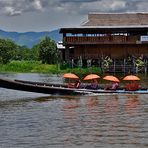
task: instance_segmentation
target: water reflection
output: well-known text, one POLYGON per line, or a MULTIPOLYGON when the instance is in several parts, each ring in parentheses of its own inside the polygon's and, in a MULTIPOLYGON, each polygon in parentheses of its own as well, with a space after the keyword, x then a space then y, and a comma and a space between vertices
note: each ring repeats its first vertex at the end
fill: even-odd
MULTIPOLYGON (((109 147, 120 148, 118 147, 144 148, 148 147, 147 136, 148 138, 148 117, 147 113, 148 103, 148 95, 110 95, 88 96, 49 96, 41 94, 13 91, 4 89, 0 89, 0 147, 4 148, 9 147, 13 148, 22 147, 38 148, 45 147, 51 148, 64 147, 68 148, 87 147, 109 147)), ((34 80, 36 81, 62 83, 62 79, 58 80, 56 76, 33 74, 31 75, 16 74, 12 75, 3 75, 8 77, 27 80, 34 80)))
POLYGON ((89 97, 86 99, 86 103, 85 106, 87 110, 86 116, 90 117, 89 118, 87 121, 92 124, 97 124, 96 119, 99 119, 100 117, 100 108, 99 103, 99 99, 96 95, 96 97, 89 97))
POLYGON ((65 101, 64 99, 63 106, 63 110, 62 108, 64 121, 65 122, 69 123, 68 126, 72 127, 76 124, 77 124, 78 121, 79 123, 78 119, 79 117, 77 109, 80 107, 80 100, 78 99, 66 99, 65 101))
POLYGON ((83 143, 95 143, 96 146, 100 143, 104 145, 108 144, 122 146, 126 144, 130 146, 144 146, 145 140, 140 140, 139 137, 143 136, 143 128, 147 128, 144 126, 142 124, 143 117, 141 115, 140 104, 141 106, 139 95, 121 96, 113 95, 115 96, 102 96, 88 97, 84 99, 72 100, 64 100, 63 104, 64 118, 65 128, 70 129, 70 134, 68 134, 68 138, 66 135, 65 144, 71 145, 79 141, 82 145, 86 145, 83 143), (132 114, 133 118, 130 118, 132 114), (68 127, 65 126, 69 125, 68 127))
POLYGON ((117 114, 117 113, 119 110, 119 101, 118 96, 112 96, 106 100, 105 105, 105 112, 106 110, 107 114, 112 115, 113 114, 117 114))
POLYGON ((138 110, 140 109, 140 98, 139 100, 138 95, 131 95, 133 96, 128 96, 126 101, 125 104, 125 109, 128 114, 128 115, 132 116, 138 114, 138 110))
POLYGON ((98 97, 89 97, 87 100, 86 105, 89 109, 89 110, 93 109, 93 108, 98 106, 99 104, 99 102, 98 97))
POLYGON ((63 107, 65 109, 69 109, 72 110, 70 109, 74 110, 79 107, 80 107, 79 100, 78 99, 74 100, 73 99, 70 99, 66 100, 66 101, 63 107))

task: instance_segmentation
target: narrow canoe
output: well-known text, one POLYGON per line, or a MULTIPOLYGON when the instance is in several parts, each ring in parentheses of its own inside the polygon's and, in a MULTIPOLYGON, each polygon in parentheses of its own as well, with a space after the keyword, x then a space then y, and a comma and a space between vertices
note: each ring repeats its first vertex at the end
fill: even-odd
POLYGON ((114 94, 148 94, 148 88, 144 88, 140 90, 134 91, 127 91, 121 88, 117 90, 114 91, 110 90, 99 89, 95 90, 82 88, 79 89, 75 88, 69 88, 65 85, 59 84, 52 84, 39 82, 35 82, 19 80, 18 80, 0 79, 0 87, 8 89, 18 90, 20 91, 24 91, 40 93, 55 95, 79 95, 96 94, 114 94))

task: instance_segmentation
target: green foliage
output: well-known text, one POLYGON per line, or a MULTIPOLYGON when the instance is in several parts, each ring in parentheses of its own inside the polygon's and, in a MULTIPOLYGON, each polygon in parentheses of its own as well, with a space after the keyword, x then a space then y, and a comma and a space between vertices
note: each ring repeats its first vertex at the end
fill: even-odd
POLYGON ((136 67, 139 67, 137 68, 144 66, 145 63, 144 62, 142 58, 140 57, 138 57, 135 61, 136 67))
POLYGON ((20 45, 16 52, 15 60, 29 60, 30 58, 30 48, 29 50, 26 46, 22 46, 22 48, 20 45))
POLYGON ((10 40, 4 39, 0 39, 0 62, 1 64, 5 64, 9 63, 12 60, 20 60, 18 61, 25 60, 40 60, 45 64, 56 64, 59 59, 59 53, 57 48, 56 47, 56 43, 48 37, 45 37, 40 43, 32 47, 34 48, 30 49, 28 47, 24 46, 19 46, 12 41, 10 40))
POLYGON ((113 61, 110 57, 106 56, 103 60, 103 64, 102 62, 104 69, 108 69, 109 67, 113 62, 113 61))
POLYGON ((19 72, 31 72, 32 69, 37 65, 41 63, 42 62, 36 61, 25 61, 21 60, 23 61, 12 61, 9 63, 5 65, 1 65, 1 66, 0 70, 3 71, 19 72))
POLYGON ((43 64, 47 63, 48 64, 53 64, 57 63, 57 62, 59 58, 59 53, 56 47, 56 45, 55 41, 51 40, 49 37, 45 37, 38 45, 39 51, 39 57, 43 64))
POLYGON ((88 68, 72 68, 74 69, 69 68, 62 70, 64 69, 60 69, 60 73, 66 73, 70 72, 74 73, 80 77, 81 78, 82 78, 87 75, 91 73, 98 74, 98 75, 102 75, 102 73, 101 68, 95 67, 92 67, 88 68))
POLYGON ((38 59, 39 61, 39 45, 38 44, 34 46, 33 46, 31 50, 31 55, 32 59, 37 61, 38 59))
POLYGON ((60 64, 60 69, 63 70, 68 69, 69 68, 69 64, 65 62, 64 62, 60 64))
POLYGON ((0 67, 0 71, 3 72, 26 72, 47 73, 64 73, 71 72, 76 74, 81 77, 82 77, 90 73, 95 73, 100 75, 101 73, 101 69, 96 67, 86 68, 75 68, 71 69, 71 68, 64 69, 64 70, 59 68, 59 65, 53 64, 42 64, 41 61, 28 61, 22 60, 20 61, 11 61, 10 63, 6 64, 1 64, 0 67))
POLYGON ((0 62, 1 64, 5 64, 9 62, 10 60, 14 59, 16 55, 16 51, 18 47, 13 41, 6 39, 0 39, 0 62))
POLYGON ((97 67, 91 67, 87 68, 75 68, 70 70, 74 73, 77 73, 79 75, 86 75, 92 73, 97 74, 101 74, 101 69, 97 67))
POLYGON ((16 51, 16 55, 14 59, 15 60, 32 60, 30 61, 35 60, 37 61, 39 58, 38 50, 37 46, 35 46, 31 49, 27 48, 29 47, 23 46, 18 46, 18 47, 16 51))
POLYGON ((42 64, 38 65, 37 65, 30 71, 32 72, 36 72, 47 73, 51 73, 56 74, 54 73, 59 73, 58 68, 56 65, 42 64))
POLYGON ((11 61, 10 63, 6 64, 1 64, 0 67, 0 71, 3 72, 32 72, 36 73, 34 72, 41 73, 59 73, 58 66, 56 65, 43 64, 39 61, 28 61, 23 60, 19 61, 11 61))

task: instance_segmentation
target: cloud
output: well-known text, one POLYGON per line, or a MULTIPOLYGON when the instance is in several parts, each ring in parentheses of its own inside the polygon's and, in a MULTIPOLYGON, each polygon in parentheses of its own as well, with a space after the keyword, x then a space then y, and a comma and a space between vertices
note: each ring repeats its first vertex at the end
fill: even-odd
POLYGON ((20 15, 21 13, 21 11, 13 9, 15 8, 8 6, 4 8, 4 12, 8 15, 11 16, 20 15))
MULTIPOLYGON (((0 0, 0 9, 1 9, 0 11, 1 13, 9 16, 20 15, 25 12, 38 11, 42 11, 43 9, 42 4, 42 0, 5 0, 0 0)), ((43 1, 47 1, 45 0, 43 0, 43 1)))
POLYGON ((109 0, 103 1, 105 0, 101 0, 99 1, 95 1, 91 3, 83 3, 80 8, 80 11, 83 13, 88 13, 93 11, 100 12, 113 12, 119 10, 125 9, 126 3, 124 1, 116 0, 109 0))
POLYGON ((93 12, 144 12, 148 12, 148 0, 0 0, 0 15, 1 19, 0 24, 0 28, 3 28, 7 30, 25 31, 32 30, 36 31, 49 30, 57 28, 66 27, 72 27, 80 25, 83 22, 87 20, 88 13, 93 12))
POLYGON ((43 9, 42 4, 40 0, 34 0, 32 4, 34 8, 38 10, 42 10, 43 9))
POLYGON ((116 12, 143 11, 148 11, 148 5, 147 0, 0 0, 0 12, 2 12, 2 14, 9 15, 9 16, 20 15, 23 13, 36 11, 40 12, 45 11, 47 12, 49 9, 56 10, 59 12, 67 13, 72 14, 88 14, 88 13, 93 11, 104 12, 116 12))
POLYGON ((46 1, 46 5, 45 8, 51 8, 55 10, 70 14, 81 14, 86 15, 90 12, 94 11, 101 12, 132 12, 141 11, 143 10, 148 12, 148 7, 145 7, 148 5, 147 0, 51 0, 47 2, 47 0, 43 0, 44 4, 46 1))

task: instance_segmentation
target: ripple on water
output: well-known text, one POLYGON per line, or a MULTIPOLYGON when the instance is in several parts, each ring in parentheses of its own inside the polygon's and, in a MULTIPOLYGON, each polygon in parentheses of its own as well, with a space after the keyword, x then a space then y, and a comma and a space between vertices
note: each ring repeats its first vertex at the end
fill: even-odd
POLYGON ((0 147, 5 148, 9 147, 14 148, 59 148, 63 147, 67 148, 71 147, 72 148, 100 147, 108 148, 112 147, 117 148, 123 147, 121 148, 144 148, 148 147, 148 95, 119 95, 87 96, 49 96, 41 94, 29 93, 8 90, 0 88, 0 147))

